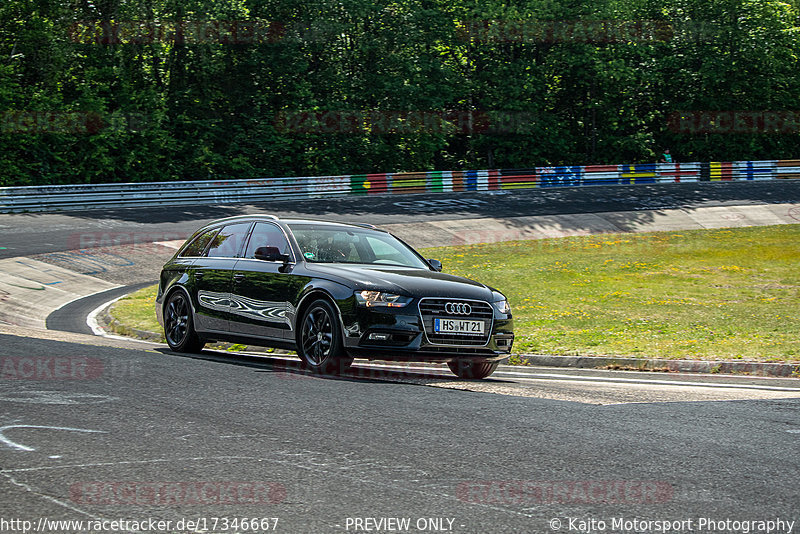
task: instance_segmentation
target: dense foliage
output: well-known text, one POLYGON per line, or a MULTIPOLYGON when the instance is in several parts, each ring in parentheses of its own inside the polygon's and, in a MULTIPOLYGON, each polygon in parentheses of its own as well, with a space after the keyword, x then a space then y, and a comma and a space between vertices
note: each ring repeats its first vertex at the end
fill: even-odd
POLYGON ((655 161, 668 145, 678 161, 793 158, 800 156, 800 5, 798 0, 447 0, 50 0, 4 0, 0 6, 0 185, 263 177, 445 169, 526 167, 560 163, 580 164, 655 161))

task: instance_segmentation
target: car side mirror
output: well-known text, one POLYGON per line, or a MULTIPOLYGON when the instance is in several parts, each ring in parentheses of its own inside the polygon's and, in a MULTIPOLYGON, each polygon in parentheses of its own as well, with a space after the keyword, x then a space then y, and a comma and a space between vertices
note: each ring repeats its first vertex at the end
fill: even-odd
POLYGON ((265 261, 281 261, 285 263, 289 262, 289 255, 285 254, 281 254, 279 249, 277 247, 268 246, 264 247, 260 247, 255 250, 254 257, 257 259, 265 261))
POLYGON ((435 271, 440 272, 442 271, 442 265, 441 261, 434 259, 428 259, 426 260, 429 264, 435 271))

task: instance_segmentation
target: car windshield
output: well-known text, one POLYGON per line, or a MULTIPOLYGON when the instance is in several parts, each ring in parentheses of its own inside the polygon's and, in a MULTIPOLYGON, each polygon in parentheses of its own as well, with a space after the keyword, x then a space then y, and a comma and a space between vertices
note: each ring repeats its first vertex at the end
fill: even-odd
POLYGON ((306 261, 317 263, 346 263, 380 265, 389 265, 428 269, 428 264, 409 247, 388 233, 351 227, 299 223, 289 225, 306 261))

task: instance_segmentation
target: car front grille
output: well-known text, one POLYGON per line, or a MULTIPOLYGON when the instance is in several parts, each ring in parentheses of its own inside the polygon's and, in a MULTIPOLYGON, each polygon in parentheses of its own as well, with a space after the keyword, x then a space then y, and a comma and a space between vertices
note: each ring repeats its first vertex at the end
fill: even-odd
POLYGON ((491 335, 494 314, 493 309, 487 302, 462 299, 434 298, 422 298, 419 304, 419 309, 426 335, 431 344, 458 346, 485 346, 488 342, 491 335), (436 318, 462 320, 479 320, 484 322, 484 334, 434 332, 434 322, 436 318), (449 313, 446 308, 458 310, 462 313, 449 313))

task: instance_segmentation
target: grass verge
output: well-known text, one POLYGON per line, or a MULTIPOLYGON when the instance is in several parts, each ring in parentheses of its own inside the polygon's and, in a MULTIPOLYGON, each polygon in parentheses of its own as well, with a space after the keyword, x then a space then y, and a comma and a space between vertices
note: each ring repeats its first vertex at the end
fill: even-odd
MULTIPOLYGON (((445 272, 473 278, 497 288, 508 296, 514 313, 516 334, 515 353, 632 356, 636 357, 776 361, 800 361, 800 323, 796 320, 800 294, 800 225, 635 234, 617 234, 423 249, 424 256, 442 260, 445 272)), ((151 286, 117 302, 110 313, 119 323, 136 329, 160 332, 153 310, 156 288, 151 286)))
POLYGON ((636 356, 675 359, 738 359, 768 361, 800 361, 800 322, 796 321, 800 283, 800 224, 730 229, 591 236, 428 249, 424 255, 441 259, 447 272, 474 278, 502 290, 508 296, 514 313, 517 338, 514 352, 551 354, 636 356))
POLYGON ((158 286, 156 285, 145 287, 118 300, 109 308, 108 313, 112 320, 109 326, 115 333, 136 337, 134 330, 156 333, 160 335, 163 341, 163 331, 156 318, 154 309, 158 286))

